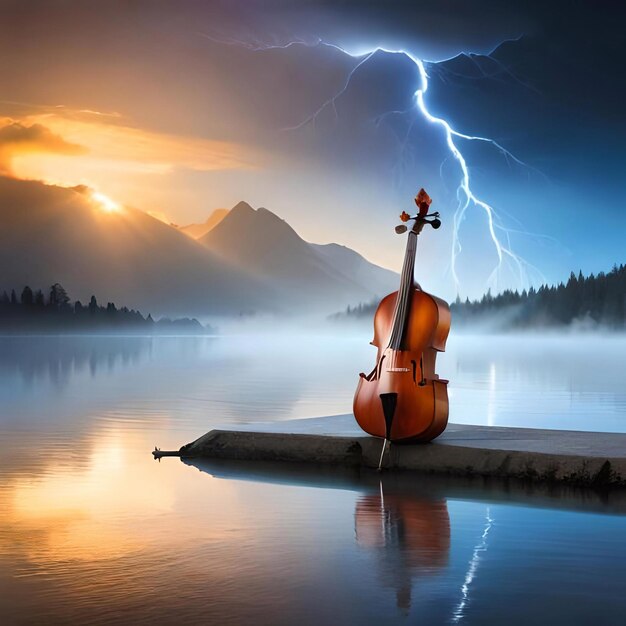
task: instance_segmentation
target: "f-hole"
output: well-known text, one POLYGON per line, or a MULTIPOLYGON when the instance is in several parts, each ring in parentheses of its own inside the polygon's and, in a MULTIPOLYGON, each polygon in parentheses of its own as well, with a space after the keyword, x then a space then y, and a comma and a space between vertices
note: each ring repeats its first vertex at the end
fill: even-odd
POLYGON ((419 383, 420 387, 426 385, 426 381, 424 375, 423 360, 423 356, 421 356, 420 359, 420 367, 421 379, 419 383))
POLYGON ((380 360, 378 366, 377 378, 381 378, 380 377, 382 373, 382 369, 383 361, 385 360, 386 356, 387 355, 383 355, 380 360))

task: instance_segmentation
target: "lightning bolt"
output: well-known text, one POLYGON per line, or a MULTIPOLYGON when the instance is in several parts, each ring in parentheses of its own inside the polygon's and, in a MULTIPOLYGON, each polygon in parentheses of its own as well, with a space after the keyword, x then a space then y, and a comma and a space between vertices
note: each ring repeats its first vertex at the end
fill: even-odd
MULTIPOLYGON (((421 88, 416 90, 415 95, 417 106, 423 115, 429 122, 439 125, 444 131, 446 142, 452 155, 460 167, 461 177, 457 190, 458 205, 453 218, 453 241, 451 255, 451 271, 458 294, 460 287, 460 283, 456 269, 458 256, 462 250, 459 234, 459 229, 468 208, 472 204, 484 210, 487 218, 489 233, 498 257, 498 264, 494 269, 488 280, 488 284, 497 279, 497 272, 502 266, 503 260, 505 255, 510 258, 517 267, 521 285, 528 281, 524 269, 524 261, 511 250, 510 245, 502 244, 495 231, 495 221, 498 217, 493 207, 477 197, 471 189, 469 169, 466 160, 454 141, 454 137, 470 140, 488 142, 495 146, 500 152, 517 159, 501 146, 487 138, 467 135, 454 130, 448 122, 431 114, 426 105, 424 96, 428 88, 428 76, 423 62, 409 54, 406 54, 418 67, 422 84, 421 88)), ((497 289, 497 283, 493 286, 497 289)))
MULTIPOLYGON (((314 123, 322 112, 331 106, 337 119, 336 101, 349 90, 354 74, 378 52, 403 55, 412 61, 417 68, 420 84, 414 93, 414 107, 426 121, 440 128, 451 157, 457 163, 459 174, 456 194, 457 204, 453 217, 452 232, 452 242, 449 267, 458 295, 462 291, 456 265, 462 250, 460 230, 468 210, 473 206, 483 211, 486 218, 488 234, 497 258, 497 262, 486 282, 486 288, 499 289, 499 277, 507 263, 519 280, 519 288, 525 289, 531 286, 530 274, 534 273, 540 281, 545 282, 545 277, 538 269, 513 251, 510 239, 511 232, 529 234, 519 230, 513 231, 506 228, 499 214, 491 204, 476 195, 471 184, 470 170, 466 159, 457 144, 458 140, 487 143, 508 161, 532 169, 503 146, 491 138, 463 133, 455 129, 448 121, 433 114, 428 108, 425 97, 430 82, 425 62, 406 50, 395 50, 379 47, 354 53, 338 45, 320 40, 313 44, 302 41, 291 41, 281 44, 248 43, 233 39, 221 39, 203 34, 208 39, 222 44, 243 46, 254 52, 277 49, 285 49, 298 45, 308 46, 319 45, 333 48, 357 60, 338 91, 321 103, 318 108, 299 123, 283 130, 294 131, 314 123)), ((378 117, 374 122, 378 125, 386 116, 410 113, 410 109, 405 111, 390 111, 378 117)), ((412 120, 402 145, 407 143, 416 119, 412 120)))

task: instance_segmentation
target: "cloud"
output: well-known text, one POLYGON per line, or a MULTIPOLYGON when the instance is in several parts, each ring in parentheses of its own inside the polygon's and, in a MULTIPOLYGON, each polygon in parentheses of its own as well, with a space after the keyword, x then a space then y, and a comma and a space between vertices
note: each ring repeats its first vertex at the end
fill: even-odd
POLYGON ((267 160, 260 150, 236 142, 165 133, 128 125, 128 120, 118 113, 103 113, 95 110, 73 109, 63 106, 47 107, 21 104, 22 114, 19 118, 0 118, 0 172, 10 171, 16 177, 45 179, 61 184, 90 183, 96 171, 124 176, 126 174, 165 174, 181 169, 205 172, 242 169, 256 169, 267 160), (66 180, 62 174, 67 172, 67 164, 55 156, 84 155, 72 165, 72 178, 66 180))
POLYGON ((26 180, 38 180, 52 185, 75 188, 80 185, 105 194, 119 204, 140 209, 168 224, 179 206, 188 207, 195 203, 203 208, 207 202, 188 181, 198 182, 207 174, 219 178, 227 172, 246 171, 254 175, 272 165, 273 156, 255 146, 226 140, 162 132, 136 126, 128 116, 119 113, 75 108, 62 105, 41 105, 0 100, 0 175, 26 180))
POLYGON ((63 137, 53 132, 44 125, 37 123, 27 125, 20 122, 4 119, 6 125, 0 127, 0 174, 12 174, 11 165, 13 158, 19 155, 38 153, 51 153, 69 156, 85 154, 87 150, 84 146, 66 141, 63 137))

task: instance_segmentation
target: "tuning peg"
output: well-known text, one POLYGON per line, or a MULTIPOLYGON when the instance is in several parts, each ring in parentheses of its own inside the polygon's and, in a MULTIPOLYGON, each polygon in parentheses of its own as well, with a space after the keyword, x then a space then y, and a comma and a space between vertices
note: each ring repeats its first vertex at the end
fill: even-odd
POLYGON ((441 225, 441 220, 437 218, 434 218, 430 223, 433 228, 434 229, 438 229, 441 225))
POLYGON ((395 227, 395 232, 398 234, 402 234, 407 231, 407 226, 403 224, 402 224, 395 227))

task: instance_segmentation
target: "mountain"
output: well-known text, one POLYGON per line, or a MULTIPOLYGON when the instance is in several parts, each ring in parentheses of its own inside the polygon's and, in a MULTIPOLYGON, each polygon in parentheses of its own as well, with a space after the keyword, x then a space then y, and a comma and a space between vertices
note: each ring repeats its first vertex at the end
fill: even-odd
POLYGON ((383 296, 398 289, 399 277, 396 273, 380 267, 368 261, 361 255, 348 247, 334 243, 328 244, 308 244, 323 258, 347 277, 351 277, 357 282, 366 286, 372 291, 374 296, 383 296))
POLYGON ((62 283, 72 297, 87 302, 92 293, 97 293, 102 302, 113 301, 161 315, 183 315, 230 314, 279 308, 269 286, 233 266, 187 236, 141 211, 127 208, 109 212, 95 200, 87 188, 67 188, 0 176, 0 289, 29 285, 33 288, 46 288, 56 282, 62 283))
POLYGON ((397 274, 374 265, 352 250, 336 244, 320 245, 307 243, 283 220, 265 208, 254 209, 245 202, 239 202, 218 225, 198 240, 219 257, 246 272, 270 282, 287 299, 303 307, 325 310, 332 303, 353 304, 362 300, 384 295, 396 289, 398 281, 397 274))
POLYGON ((198 224, 191 224, 184 226, 177 227, 177 229, 194 239, 199 239, 216 226, 228 213, 228 209, 219 208, 221 209, 215 209, 204 223, 198 224))
POLYGON ((213 229, 197 240, 139 210, 117 206, 86 187, 68 188, 0 176, 0 290, 22 289, 24 285, 45 289, 59 281, 73 298, 87 303, 94 292, 101 302, 123 303, 131 308, 150 311, 157 316, 229 316, 262 312, 326 314, 338 309, 395 290, 398 279, 397 275, 372 264, 352 250, 333 244, 322 246, 307 243, 288 224, 266 209, 255 210, 243 201, 234 207, 213 229))

